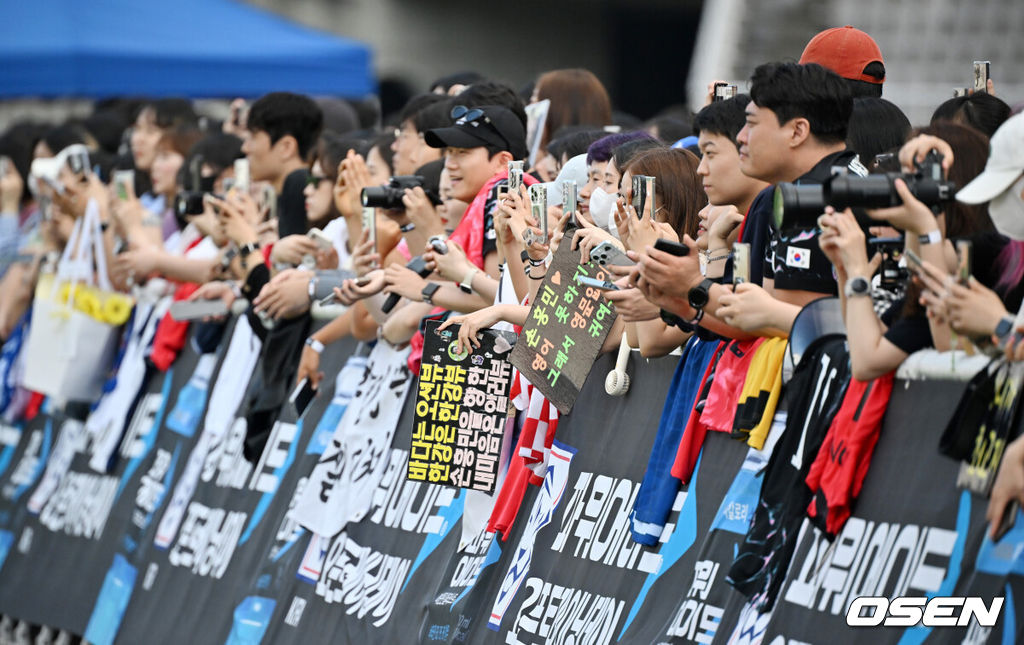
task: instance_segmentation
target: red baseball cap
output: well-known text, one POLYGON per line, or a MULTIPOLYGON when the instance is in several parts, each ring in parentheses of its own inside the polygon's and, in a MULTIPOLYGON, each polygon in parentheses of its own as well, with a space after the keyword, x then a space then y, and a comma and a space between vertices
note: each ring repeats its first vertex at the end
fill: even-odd
POLYGON ((824 30, 812 38, 805 48, 799 61, 800 64, 817 63, 835 72, 843 78, 877 84, 882 84, 885 78, 879 79, 863 73, 866 66, 873 62, 884 63, 880 49, 875 41, 866 33, 849 25, 843 27, 824 30))

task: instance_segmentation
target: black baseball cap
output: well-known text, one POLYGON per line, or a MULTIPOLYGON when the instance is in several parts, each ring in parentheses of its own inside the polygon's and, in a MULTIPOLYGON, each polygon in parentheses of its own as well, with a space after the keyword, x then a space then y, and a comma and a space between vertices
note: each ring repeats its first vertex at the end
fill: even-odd
POLYGON ((457 104, 452 110, 451 115, 454 121, 452 126, 428 130, 423 137, 428 146, 435 148, 453 147, 460 148, 469 148, 492 146, 510 152, 515 159, 524 159, 528 153, 526 145, 526 133, 521 121, 507 108, 500 106, 484 106, 469 108, 457 104))

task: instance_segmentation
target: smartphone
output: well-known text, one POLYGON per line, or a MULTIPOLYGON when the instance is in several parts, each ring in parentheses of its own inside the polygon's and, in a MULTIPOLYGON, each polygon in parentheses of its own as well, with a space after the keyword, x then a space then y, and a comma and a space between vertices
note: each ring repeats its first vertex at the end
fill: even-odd
POLYGON ((523 183, 524 161, 508 161, 508 175, 507 186, 508 192, 518 194, 523 183))
POLYGON ((113 181, 117 198, 122 201, 127 201, 130 194, 134 194, 134 170, 116 170, 113 174, 113 181))
POLYGON ((909 264, 915 269, 920 272, 924 272, 923 262, 919 256, 916 253, 909 249, 905 249, 903 252, 903 256, 907 258, 909 264))
POLYGON ((610 265, 621 266, 634 266, 635 262, 628 258, 625 252, 610 241, 605 240, 590 251, 590 259, 602 266, 610 265))
POLYGON ((656 241, 654 248, 661 251, 680 257, 686 256, 689 252, 689 248, 683 244, 659 237, 656 241))
POLYGON ((968 286, 972 272, 972 264, 973 248, 971 240, 958 240, 956 243, 956 249, 958 261, 957 274, 957 281, 964 286, 968 286))
POLYGON ((738 284, 745 283, 750 281, 750 244, 737 242, 733 246, 733 255, 734 259, 733 266, 733 284, 738 284))
POLYGON ((533 184, 529 189, 531 208, 531 214, 538 223, 542 233, 541 244, 548 244, 549 237, 547 211, 547 189, 545 185, 541 184, 533 184))
POLYGON ((646 209, 651 222, 656 221, 656 179, 654 176, 643 176, 644 189, 643 191, 646 209))
POLYGON ((638 218, 641 219, 643 215, 643 209, 644 197, 643 193, 644 189, 643 175, 632 175, 631 196, 631 203, 638 218))
POLYGON ((585 286, 595 288, 604 291, 618 291, 619 287, 612 282, 599 280, 584 276, 576 275, 576 281, 585 286))
POLYGON ((955 98, 969 96, 970 94, 970 88, 963 88, 957 87, 953 89, 953 97, 955 98))
POLYGON ((377 254, 377 233, 376 228, 375 207, 362 207, 362 225, 363 229, 369 231, 369 239, 372 243, 372 252, 377 254))
POLYGON ((234 165, 234 187, 240 192, 248 192, 250 187, 251 179, 249 162, 247 158, 243 158, 235 160, 234 165))
POLYGON ((1010 501, 1004 511, 1003 516, 993 538, 993 542, 998 542, 1014 527, 1017 516, 1020 509, 1020 502, 1015 499, 1010 501))
POLYGON ((212 300, 178 301, 172 303, 169 310, 170 315, 174 320, 181 321, 188 321, 212 317, 223 316, 229 314, 229 308, 223 300, 217 299, 212 300))
POLYGON ((564 180, 562 186, 562 210, 563 214, 570 213, 569 225, 573 227, 578 227, 575 215, 578 208, 578 200, 577 185, 575 181, 571 180, 564 180))
POLYGON ((265 221, 273 220, 277 218, 277 194, 275 189, 268 183, 262 182, 260 186, 260 193, 259 208, 261 212, 266 212, 265 221))
POLYGON ((317 390, 312 387, 308 379, 303 379, 297 386, 290 396, 289 401, 294 408, 297 420, 302 417, 310 404, 317 394, 317 390))
POLYGON ((737 93, 737 86, 722 82, 714 84, 714 93, 712 99, 715 102, 727 100, 735 97, 737 93))
POLYGON ((318 244, 321 251, 328 251, 333 248, 333 244, 330 238, 318 228, 313 228, 308 231, 307 236, 318 244))
POLYGON ((973 61, 973 88, 974 92, 988 92, 987 85, 990 72, 990 61, 973 61))

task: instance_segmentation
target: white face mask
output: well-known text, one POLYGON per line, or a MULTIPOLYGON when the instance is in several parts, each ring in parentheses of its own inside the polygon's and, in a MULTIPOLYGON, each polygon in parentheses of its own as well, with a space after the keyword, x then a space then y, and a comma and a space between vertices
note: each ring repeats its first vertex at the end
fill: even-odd
POLYGON ((600 187, 595 187, 591 195, 589 204, 590 214, 593 219, 596 226, 607 229, 611 225, 614 229, 614 222, 611 217, 612 210, 614 207, 617 195, 609 194, 600 187))
POLYGON ((1024 190, 1024 176, 1021 176, 1011 187, 989 202, 989 213, 998 232, 1015 240, 1024 240, 1024 198, 1021 197, 1024 190))

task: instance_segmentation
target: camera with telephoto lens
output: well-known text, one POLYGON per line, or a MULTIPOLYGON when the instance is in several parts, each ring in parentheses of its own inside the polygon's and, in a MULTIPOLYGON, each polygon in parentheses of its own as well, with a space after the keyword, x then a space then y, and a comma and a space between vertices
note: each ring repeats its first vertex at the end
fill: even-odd
POLYGON ((363 207, 373 207, 388 210, 405 210, 402 199, 407 189, 412 189, 419 187, 423 188, 428 198, 434 206, 440 205, 442 202, 439 196, 432 190, 425 187, 424 177, 417 175, 403 175, 391 177, 388 184, 381 186, 363 188, 361 195, 361 199, 363 207))
POLYGON ((942 178, 942 156, 934 150, 928 153, 923 163, 915 163, 915 173, 886 172, 868 175, 863 177, 846 173, 835 174, 820 185, 801 185, 782 182, 775 187, 773 207, 776 225, 781 228, 784 220, 789 225, 809 224, 824 212, 825 206, 831 206, 838 210, 849 208, 858 209, 875 209, 893 207, 903 203, 895 187, 895 179, 902 179, 911 193, 917 199, 934 210, 942 204, 953 200, 957 189, 956 183, 942 178))

